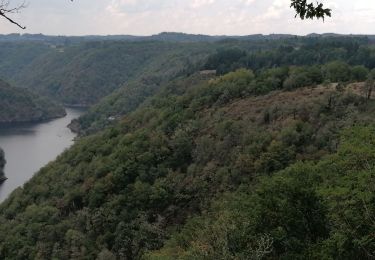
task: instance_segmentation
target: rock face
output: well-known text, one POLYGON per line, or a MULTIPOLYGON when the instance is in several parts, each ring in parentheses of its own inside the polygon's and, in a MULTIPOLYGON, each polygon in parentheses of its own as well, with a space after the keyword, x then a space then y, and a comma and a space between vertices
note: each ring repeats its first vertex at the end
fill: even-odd
POLYGON ((2 149, 0 147, 0 183, 1 183, 6 180, 6 177, 4 175, 4 167, 6 162, 4 153, 2 149))

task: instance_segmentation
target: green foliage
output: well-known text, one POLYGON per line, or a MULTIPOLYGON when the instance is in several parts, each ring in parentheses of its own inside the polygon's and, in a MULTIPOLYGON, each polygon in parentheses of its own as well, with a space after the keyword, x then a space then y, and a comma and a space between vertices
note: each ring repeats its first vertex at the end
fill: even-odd
MULTIPOLYGON (((84 116, 77 121, 82 133, 92 133, 104 128, 114 123, 107 118, 114 117, 118 118, 133 111, 149 97, 153 95, 171 80, 179 77, 193 74, 201 70, 215 70, 219 76, 242 68, 246 68, 253 71, 256 75, 263 74, 262 79, 256 86, 258 94, 283 87, 283 83, 288 76, 288 68, 293 65, 307 68, 301 77, 294 74, 289 82, 294 88, 296 79, 301 85, 308 77, 308 83, 315 84, 321 84, 323 75, 320 65, 333 61, 342 60, 351 65, 364 65, 368 68, 375 68, 375 53, 368 40, 364 38, 336 37, 303 37, 279 39, 279 38, 264 40, 260 37, 256 39, 236 41, 223 41, 212 43, 188 43, 176 45, 169 43, 171 50, 152 57, 145 64, 138 68, 139 72, 125 81, 118 89, 102 100, 96 105, 84 116)), ((108 77, 109 82, 113 79, 108 77)), ((122 43, 126 48, 127 44, 122 43)), ((44 78, 43 74, 39 78, 44 78)), ((148 43, 152 48, 152 44, 148 43)))
POLYGON ((312 259, 370 259, 374 248, 373 234, 375 226, 372 218, 374 211, 373 202, 375 198, 373 189, 375 156, 373 147, 375 138, 375 126, 349 128, 342 133, 341 142, 338 152, 316 163, 298 163, 270 177, 262 177, 256 187, 244 186, 233 193, 226 195, 215 201, 203 215, 189 220, 180 231, 175 233, 161 250, 148 254, 146 259, 312 259))
POLYGON ((305 19, 312 19, 316 18, 318 19, 322 18, 323 19, 323 21, 326 16, 331 17, 331 9, 327 8, 324 8, 324 7, 323 3, 316 2, 318 3, 315 7, 314 3, 308 3, 307 0, 291 0, 291 8, 294 8, 296 12, 296 17, 299 16, 302 20, 305 19))
MULTIPOLYGON (((295 259, 335 259, 372 258, 367 252, 373 252, 373 215, 375 210, 372 187, 375 158, 374 101, 361 96, 354 84, 337 92, 334 84, 318 85, 328 81, 353 81, 363 79, 365 68, 352 66, 359 53, 365 52, 356 40, 311 40, 305 42, 297 40, 290 46, 273 42, 260 47, 255 43, 219 43, 225 47, 209 59, 209 68, 199 63, 206 60, 208 52, 198 44, 192 53, 190 44, 181 49, 165 50, 154 60, 144 61, 139 75, 126 76, 128 84, 106 98, 80 121, 90 130, 106 129, 81 138, 68 150, 41 170, 27 183, 13 192, 0 207, 0 259, 11 259, 295 259), (224 74, 216 76, 198 72, 199 68, 216 69, 221 63, 224 74), (256 45, 261 51, 249 51, 256 45)), ((92 53, 94 61, 109 48, 114 56, 117 52, 112 47, 122 48, 122 43, 87 43, 84 53, 92 53)), ((167 48, 165 43, 155 45, 151 42, 124 46, 135 48, 155 46, 167 48)), ((82 51, 83 46, 72 46, 82 51)))
POLYGON ((217 70, 218 75, 224 74, 242 67, 251 69, 256 72, 263 69, 277 67, 297 65, 295 66, 319 65, 339 60, 349 63, 351 65, 363 65, 369 68, 375 67, 374 58, 374 49, 368 44, 368 40, 361 38, 331 37, 312 37, 300 37, 281 40, 262 42, 262 46, 254 45, 249 43, 245 44, 237 43, 234 47, 228 46, 224 48, 217 48, 216 53, 211 54, 208 58, 203 68, 208 69, 217 70), (232 58, 227 58, 228 54, 232 54, 232 58))
POLYGON ((283 88, 290 90, 306 86, 308 86, 320 84, 323 82, 323 76, 321 70, 319 66, 315 66, 311 67, 295 67, 290 69, 288 78, 286 79, 285 80, 283 84, 283 88))
POLYGON ((349 65, 343 62, 339 61, 335 61, 325 65, 323 68, 323 73, 325 76, 325 78, 332 82, 346 82, 350 80, 351 78, 351 71, 349 65))
POLYGON ((0 105, 0 123, 32 122, 46 120, 59 117, 65 116, 66 113, 63 107, 51 101, 46 98, 39 96, 25 89, 17 88, 11 86, 7 83, 0 80, 0 96, 1 100, 0 105))
MULTIPOLYGON (((310 182, 311 178, 277 178, 271 176, 299 160, 318 160, 324 155, 335 151, 340 129, 353 124, 353 120, 367 122, 364 115, 374 112, 373 102, 330 89, 305 89, 294 92, 275 92, 262 96, 257 81, 264 77, 244 68, 213 79, 197 74, 177 79, 163 86, 162 90, 141 107, 107 130, 82 138, 54 162, 46 166, 21 188, 17 189, 0 207, 0 258, 45 259, 69 259, 74 258, 93 259, 104 256, 129 259, 136 259, 160 249, 176 229, 188 229, 181 233, 183 243, 171 249, 172 255, 160 251, 161 256, 166 255, 173 259, 176 254, 187 259, 195 258, 242 259, 249 255, 256 259, 266 256, 306 257, 328 237, 332 228, 326 225, 330 213, 324 199, 310 182), (233 206, 229 198, 223 210, 206 217, 205 213, 216 200, 220 209, 223 193, 231 193, 238 200, 233 206), (269 110, 269 120, 265 124, 261 113, 269 110), (236 193, 242 187, 248 187, 248 194, 236 193), (300 95, 285 102, 285 95, 300 95), (192 238, 185 237, 185 232, 192 234, 192 238), (196 226, 189 221, 197 221, 196 226)), ((268 74, 265 70, 261 75, 281 76, 290 69, 273 69, 268 74)))
POLYGON ((362 65, 358 65, 353 67, 352 66, 351 72, 352 76, 355 81, 364 81, 368 78, 369 72, 369 70, 365 67, 362 65))
POLYGON ((221 49, 217 50, 217 54, 215 55, 211 55, 208 59, 205 65, 206 68, 208 69, 212 68, 216 68, 218 74, 221 75, 226 73, 230 71, 233 71, 241 67, 242 65, 243 60, 247 53, 245 51, 238 48, 232 48, 230 49, 221 49))
POLYGON ((114 117, 119 117, 129 113, 136 109, 141 104, 150 96, 154 95, 160 88, 174 79, 181 77, 181 75, 190 74, 190 70, 195 70, 195 63, 207 56, 205 46, 187 46, 176 46, 168 53, 161 53, 139 69, 138 74, 121 87, 103 99, 98 104, 94 106, 82 117, 78 120, 78 124, 82 132, 95 132, 104 128, 113 123, 107 118, 114 117))
POLYGON ((51 49, 46 45, 32 42, 28 43, 22 43, 12 42, 14 43, 0 42, 0 55, 1 59, 0 64, 0 78, 13 83, 12 81, 14 77, 18 75, 29 65, 39 57, 48 53, 51 49))
POLYGON ((135 99, 145 96, 158 86, 159 82, 163 76, 172 75, 179 73, 195 62, 194 57, 208 50, 204 44, 192 44, 144 41, 138 42, 116 41, 105 41, 103 42, 84 42, 76 45, 59 47, 42 54, 23 67, 20 73, 15 74, 12 79, 18 85, 35 91, 58 100, 66 104, 88 106, 95 104, 102 98, 110 94, 121 87, 135 99), (151 85, 142 90, 142 84, 151 85))
POLYGON ((373 69, 369 72, 368 77, 368 79, 373 80, 375 80, 375 69, 373 69))

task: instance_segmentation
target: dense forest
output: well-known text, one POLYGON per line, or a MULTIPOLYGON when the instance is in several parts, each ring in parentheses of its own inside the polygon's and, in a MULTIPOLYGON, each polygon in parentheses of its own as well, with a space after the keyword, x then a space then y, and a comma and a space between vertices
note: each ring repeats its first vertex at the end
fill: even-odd
MULTIPOLYGON (((56 99, 66 104, 78 106, 88 106, 94 104, 98 101, 135 77, 142 77, 149 70, 163 70, 165 66, 170 70, 178 70, 182 65, 176 64, 176 68, 165 63, 172 63, 178 57, 178 62, 183 64, 189 61, 189 55, 194 56, 194 46, 171 43, 143 42, 138 43, 126 42, 90 42, 66 48, 56 48, 41 56, 34 60, 12 79, 18 85, 32 89, 39 93, 56 99)), ((200 52, 204 52, 204 47, 197 48, 200 52)), ((149 81, 154 80, 145 76, 145 80, 149 81)), ((177 73, 173 71, 169 73, 177 73)))
POLYGON ((40 96, 29 91, 25 89, 13 87, 4 81, 0 80, 0 96, 1 100, 0 105, 0 123, 9 123, 32 122, 37 122, 55 118, 62 117, 66 115, 64 108, 56 103, 51 101, 48 99, 40 96))
MULTIPOLYGON (((145 80, 146 75, 151 79, 158 78, 170 79, 177 76, 186 75, 198 70, 216 70, 219 75, 240 68, 247 68, 253 70, 257 74, 263 74, 263 80, 269 88, 279 88, 285 78, 276 76, 272 73, 266 76, 265 70, 279 67, 300 66, 315 66, 317 71, 321 65, 331 63, 331 67, 336 65, 351 66, 357 66, 355 70, 363 68, 370 69, 375 67, 375 50, 368 38, 352 38, 342 37, 338 38, 314 37, 300 38, 286 38, 271 40, 259 40, 245 41, 229 40, 211 44, 209 49, 206 53, 208 58, 204 60, 199 56, 185 63, 179 74, 167 77, 162 74, 163 70, 155 71, 147 71, 108 96, 92 107, 88 113, 78 120, 81 132, 94 132, 101 129, 109 124, 108 117, 124 115, 133 110, 147 98, 153 94, 161 85, 155 86, 155 80, 145 80), (152 91, 144 91, 150 89, 152 91)), ((353 75, 348 74, 339 80, 346 81, 351 79, 353 75)), ((325 80, 334 82, 338 80, 332 77, 325 80)), ((357 75, 358 80, 363 80, 363 76, 357 75)), ((304 81, 303 76, 294 79, 304 81)))
MULTIPOLYGON (((14 191, 0 207, 0 259, 260 259, 372 259, 375 251, 374 231, 375 195, 373 188, 375 157, 375 101, 372 94, 375 83, 375 49, 368 38, 350 37, 293 37, 245 41, 232 39, 215 42, 142 42, 139 48, 154 45, 155 49, 161 48, 160 55, 148 59, 119 81, 118 86, 75 123, 83 134, 72 147, 42 169, 28 183, 14 191), (163 52, 163 47, 168 45, 175 50, 163 52)), ((135 42, 80 43, 68 48, 97 49, 99 53, 109 46, 118 46, 121 53, 135 42)), ((121 64, 112 68, 118 61, 106 63, 105 54, 95 67, 107 70, 128 70, 121 64)), ((139 56, 134 54, 131 60, 137 60, 139 56)))
MULTIPOLYGON (((156 86, 161 79, 175 75, 194 62, 202 59, 201 55, 207 55, 210 48, 210 43, 142 42, 133 42, 104 41, 100 42, 86 42, 74 45, 61 46, 38 44, 18 43, 5 48, 0 53, 5 59, 0 62, 0 76, 20 87, 32 89, 40 94, 47 96, 69 105, 78 106, 87 106, 95 104, 102 98, 122 86, 124 91, 133 92, 131 82, 135 80, 146 82, 153 82, 156 86), (28 59, 22 53, 28 50, 32 53, 28 59)), ((149 92, 156 87, 151 86, 143 92, 149 92)), ((10 45, 6 43, 0 43, 0 47, 10 45)))

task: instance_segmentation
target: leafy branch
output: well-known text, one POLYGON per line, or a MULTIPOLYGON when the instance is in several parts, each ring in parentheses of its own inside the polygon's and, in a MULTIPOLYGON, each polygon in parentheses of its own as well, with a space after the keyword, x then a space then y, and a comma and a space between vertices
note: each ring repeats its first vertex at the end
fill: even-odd
MULTIPOLYGON (((296 13, 295 17, 299 16, 302 20, 307 19, 314 19, 315 17, 318 19, 322 18, 324 20, 326 16, 331 17, 331 12, 332 10, 328 8, 324 8, 324 4, 316 1, 316 5, 311 2, 309 3, 305 0, 291 0, 291 4, 290 7, 294 9, 296 13)), ((21 4, 11 8, 10 0, 0 0, 0 15, 11 23, 16 25, 22 29, 26 29, 26 27, 20 24, 9 17, 9 14, 18 13, 22 9, 26 7, 25 1, 21 4)), ((69 0, 72 1, 74 0, 69 0)))
POLYGON ((332 10, 328 8, 324 8, 324 7, 323 3, 317 2, 316 1, 316 5, 311 2, 307 4, 307 0, 291 0, 291 5, 290 7, 295 9, 296 13, 295 17, 299 16, 302 20, 307 19, 314 19, 315 16, 318 19, 322 18, 324 22, 324 20, 326 16, 331 17, 331 12, 332 10))

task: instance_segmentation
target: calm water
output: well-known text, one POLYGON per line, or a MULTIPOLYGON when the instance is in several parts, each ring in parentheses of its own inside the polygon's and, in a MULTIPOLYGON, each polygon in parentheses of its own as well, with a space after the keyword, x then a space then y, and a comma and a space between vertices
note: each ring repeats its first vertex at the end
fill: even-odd
POLYGON ((0 185, 0 202, 4 200, 14 189, 22 185, 28 180, 42 167, 52 160, 53 160, 67 148, 72 145, 75 135, 66 127, 72 119, 79 117, 84 111, 81 109, 76 109, 66 108, 67 116, 63 118, 50 121, 46 123, 32 124, 24 124, 4 127, 0 127, 0 146, 5 152, 7 163, 5 167, 5 174, 8 179, 4 183, 0 185))

